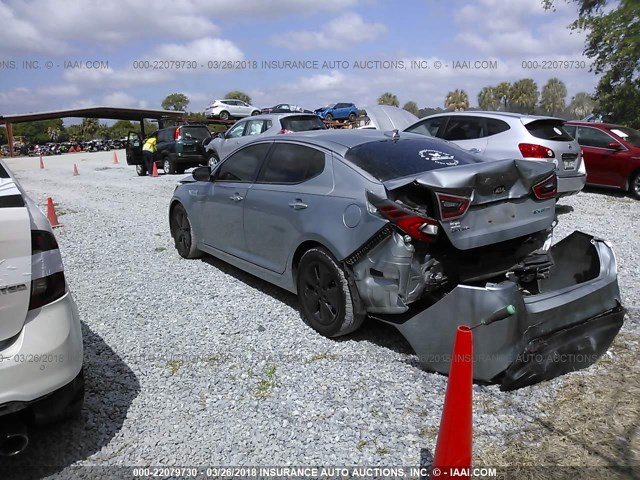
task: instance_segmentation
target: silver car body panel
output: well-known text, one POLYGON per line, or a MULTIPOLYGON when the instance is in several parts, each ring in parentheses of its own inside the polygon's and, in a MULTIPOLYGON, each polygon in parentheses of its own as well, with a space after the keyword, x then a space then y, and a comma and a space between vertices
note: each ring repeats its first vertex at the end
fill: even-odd
POLYGON ((417 116, 406 110, 397 107, 385 105, 375 105, 362 108, 371 122, 366 127, 371 126, 379 130, 387 131, 396 129, 401 131, 419 120, 417 116))

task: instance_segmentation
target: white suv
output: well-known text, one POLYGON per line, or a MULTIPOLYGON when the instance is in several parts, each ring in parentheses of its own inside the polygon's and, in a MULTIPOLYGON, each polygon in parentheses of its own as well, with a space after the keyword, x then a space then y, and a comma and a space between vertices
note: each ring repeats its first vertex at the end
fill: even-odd
POLYGON ((19 454, 28 444, 27 425, 40 426, 80 413, 84 399, 83 348, 81 325, 76 305, 66 283, 60 251, 48 220, 37 206, 25 193, 0 159, 0 457, 19 454))
POLYGON ((260 114, 260 110, 257 108, 250 105, 243 101, 235 99, 224 99, 220 100, 214 100, 204 111, 205 117, 210 118, 218 117, 222 120, 227 120, 231 118, 241 118, 260 114))

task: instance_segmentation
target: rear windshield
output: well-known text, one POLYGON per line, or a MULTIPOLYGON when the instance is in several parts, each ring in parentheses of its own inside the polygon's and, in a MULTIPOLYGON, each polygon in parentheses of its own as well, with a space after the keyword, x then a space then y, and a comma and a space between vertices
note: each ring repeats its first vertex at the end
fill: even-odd
POLYGON ((563 127, 564 122, 556 120, 537 120, 525 125, 525 126, 529 132, 534 136, 541 139, 557 141, 572 141, 573 138, 563 127))
POLYGON ((282 128, 294 132, 314 130, 322 130, 327 129, 325 125, 317 115, 302 115, 300 116, 293 116, 282 118, 281 121, 282 128))
POLYGON ((4 168, 3 165, 0 164, 0 178, 10 178, 9 174, 8 173, 4 168))
POLYGON ((640 147, 640 131, 631 128, 625 127, 615 127, 610 129, 612 132, 632 145, 636 147, 640 147))
POLYGON ((203 140, 211 136, 210 132, 207 127, 202 126, 198 127, 190 126, 188 127, 182 127, 181 133, 183 138, 186 138, 188 133, 193 139, 203 140))
POLYGON ((349 149, 344 158, 366 171, 374 177, 383 182, 389 180, 433 170, 459 165, 477 163, 481 161, 471 154, 446 142, 427 138, 423 139, 402 139, 395 141, 391 139, 368 142, 349 149))

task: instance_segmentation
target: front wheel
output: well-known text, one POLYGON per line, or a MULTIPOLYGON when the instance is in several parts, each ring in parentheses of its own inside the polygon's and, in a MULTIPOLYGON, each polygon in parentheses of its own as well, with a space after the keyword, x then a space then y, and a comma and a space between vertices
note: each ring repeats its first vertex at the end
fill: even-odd
POLYGON ((208 160, 208 165, 212 170, 220 161, 220 160, 218 156, 215 152, 213 152, 209 155, 208 160))
POLYGON ((310 326, 324 336, 333 337, 344 335, 354 331, 360 327, 366 316, 360 307, 360 299, 356 289, 350 287, 344 273, 329 252, 321 248, 315 248, 308 250, 302 257, 298 267, 297 280, 297 292, 304 320, 310 326))
POLYGON ((182 258, 191 259, 202 256, 202 252, 195 247, 193 232, 193 230, 185 209, 180 203, 173 210, 170 220, 170 224, 171 234, 174 239, 176 249, 182 258))
POLYGON ((631 178, 629 184, 629 191, 634 198, 640 200, 640 171, 637 171, 631 178))
POLYGON ((176 169, 174 164, 170 159, 169 157, 165 157, 163 161, 163 169, 165 174, 174 174, 176 173, 176 169))
POLYGON ((147 172, 146 167, 143 165, 136 165, 136 172, 138 176, 146 176, 147 172))
POLYGON ((260 111, 256 110, 254 110, 251 114, 251 116, 255 116, 260 114, 260 111))
POLYGON ((324 119, 328 122, 331 122, 333 119, 333 115, 331 114, 326 114, 324 119))

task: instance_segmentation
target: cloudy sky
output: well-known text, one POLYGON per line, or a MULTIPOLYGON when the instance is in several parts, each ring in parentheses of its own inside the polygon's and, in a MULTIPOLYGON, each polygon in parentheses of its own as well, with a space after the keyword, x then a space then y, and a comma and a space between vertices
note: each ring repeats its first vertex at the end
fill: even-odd
POLYGON ((3 39, 0 45, 0 115, 84 106, 107 105, 158 108, 168 93, 183 92, 190 98, 189 111, 202 111, 210 101, 236 88, 249 94, 258 108, 286 101, 312 109, 336 101, 350 101, 362 106, 375 103, 378 96, 387 90, 397 95, 401 104, 412 99, 419 107, 442 106, 447 92, 459 87, 468 92, 472 106, 477 105, 477 94, 483 86, 530 77, 537 81, 540 90, 549 78, 558 77, 566 83, 570 97, 580 91, 592 92, 598 79, 589 69, 589 60, 583 57, 584 35, 565 28, 576 18, 576 8, 561 1, 556 12, 544 11, 541 0, 447 0, 409 0, 397 3, 386 0, 155 0, 151 2, 90 0, 0 0, 0 16, 3 20, 3 39), (266 68, 264 61, 305 61, 309 69, 266 68), (541 68, 559 60, 574 61, 573 68, 541 68), (523 62, 538 61, 538 69, 523 68, 523 62), (86 68, 87 62, 95 62, 96 68, 86 68), (233 69, 212 68, 232 65, 233 69), (396 68, 376 68, 382 64, 396 68), (196 67, 178 69, 177 65, 196 67), (365 68, 353 68, 356 62, 365 68))

